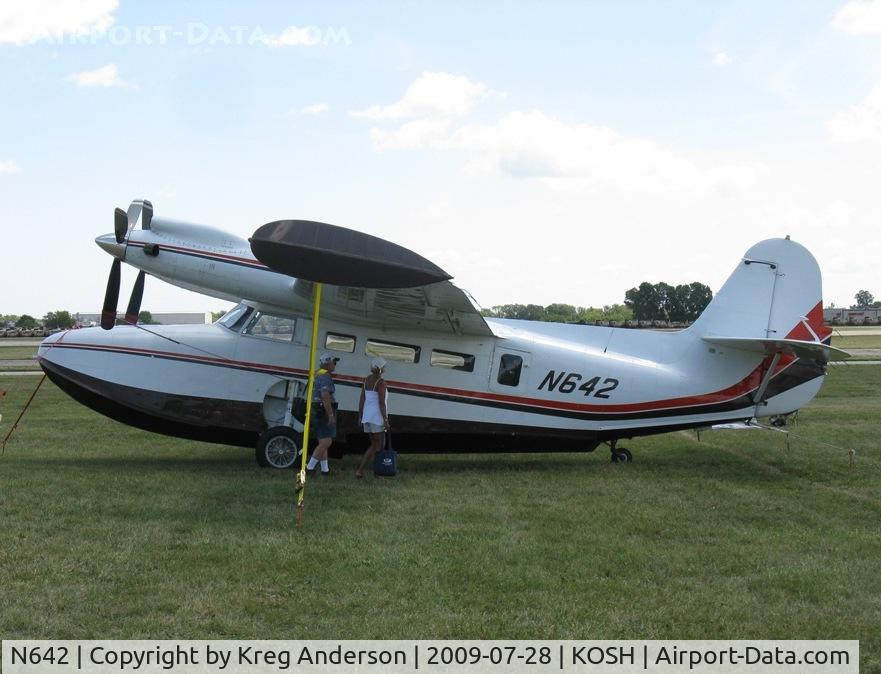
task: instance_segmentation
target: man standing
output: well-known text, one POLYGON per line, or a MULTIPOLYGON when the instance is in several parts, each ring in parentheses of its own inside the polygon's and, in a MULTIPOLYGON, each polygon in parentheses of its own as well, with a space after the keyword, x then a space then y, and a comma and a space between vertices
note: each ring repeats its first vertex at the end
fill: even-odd
POLYGON ((320 462, 321 475, 329 476, 328 451, 336 435, 337 419, 336 421, 337 402, 335 396, 335 387, 332 376, 339 358, 324 352, 320 357, 319 362, 320 368, 316 374, 313 386, 312 411, 312 422, 318 442, 308 463, 307 470, 312 473, 320 462))

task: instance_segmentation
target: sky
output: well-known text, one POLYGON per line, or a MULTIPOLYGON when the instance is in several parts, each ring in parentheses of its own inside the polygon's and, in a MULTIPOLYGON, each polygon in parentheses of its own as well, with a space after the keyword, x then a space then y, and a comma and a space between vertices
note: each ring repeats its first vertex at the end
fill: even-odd
MULTIPOLYGON (((700 281, 717 291, 752 243, 786 234, 811 249, 823 271, 825 302, 847 307, 863 287, 881 297, 881 0, 658 2, 192 2, 113 0, 0 0, 0 314, 99 310, 111 260, 93 241, 113 229, 113 209, 140 197, 150 199, 157 215, 210 224, 246 237, 264 223, 280 219, 312 219, 361 230, 411 248, 442 267, 484 307, 508 303, 598 305, 623 302, 625 291, 643 281, 677 284, 700 281)), ((217 310, 230 305, 149 279, 142 308, 155 312, 217 310)), ((122 305, 136 274, 129 267, 123 271, 122 305)))

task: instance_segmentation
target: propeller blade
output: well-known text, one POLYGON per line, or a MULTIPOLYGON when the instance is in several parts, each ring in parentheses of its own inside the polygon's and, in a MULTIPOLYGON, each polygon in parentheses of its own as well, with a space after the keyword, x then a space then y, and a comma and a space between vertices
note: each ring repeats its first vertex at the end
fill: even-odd
POLYGON ((153 207, 151 201, 144 199, 138 199, 131 202, 126 214, 129 230, 135 229, 140 219, 141 229, 149 231, 153 215, 153 207))
POLYGON ((145 271, 140 271, 135 282, 126 312, 125 319, 126 323, 133 325, 137 323, 144 291, 145 271))
POLYGON ((141 227, 143 230, 147 230, 151 229, 151 224, 153 216, 153 208, 152 203, 148 200, 143 200, 143 206, 141 227))
POLYGON ((115 209, 114 225, 116 242, 122 244, 125 240, 128 230, 128 218, 126 212, 119 208, 115 209))
POLYGON ((114 259, 112 263, 107 285, 101 319, 101 327, 106 330, 112 329, 115 325, 117 313, 117 307, 120 287, 121 265, 119 259, 114 259))

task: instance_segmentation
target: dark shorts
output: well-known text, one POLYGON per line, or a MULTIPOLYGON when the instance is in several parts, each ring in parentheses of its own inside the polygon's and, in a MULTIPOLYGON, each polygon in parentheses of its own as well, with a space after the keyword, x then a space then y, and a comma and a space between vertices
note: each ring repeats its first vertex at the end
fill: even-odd
POLYGON ((319 439, 332 438, 336 438, 336 424, 328 424, 325 416, 320 419, 313 419, 314 436, 319 439))

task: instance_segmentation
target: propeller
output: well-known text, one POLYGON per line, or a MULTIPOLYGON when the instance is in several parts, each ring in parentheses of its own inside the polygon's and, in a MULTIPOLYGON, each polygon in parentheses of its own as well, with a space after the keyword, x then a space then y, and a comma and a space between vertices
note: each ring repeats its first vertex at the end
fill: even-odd
POLYGON ((121 269, 121 261, 115 258, 112 263, 107 285, 101 317, 101 327, 105 330, 109 330, 113 328, 115 324, 117 315, 117 307, 120 287, 121 269))
POLYGON ((133 325, 137 323, 144 291, 145 271, 140 271, 135 282, 126 312, 125 319, 126 323, 133 325))
MULTIPOLYGON (((153 216, 153 206, 149 200, 134 200, 130 205, 127 211, 115 207, 114 216, 114 234, 117 244, 126 244, 130 234, 140 221, 142 229, 149 230, 153 216)), ((116 323, 121 275, 121 263, 119 258, 113 260, 107 284, 101 318, 101 327, 106 330, 112 329, 116 323)), ((125 316, 125 322, 136 325, 144 292, 145 272, 141 271, 136 280, 125 316)), ((126 254, 124 249, 122 256, 123 260, 126 254)))
POLYGON ((127 238, 129 223, 126 212, 119 208, 116 207, 114 217, 114 226, 115 236, 117 243, 122 244, 127 238))

